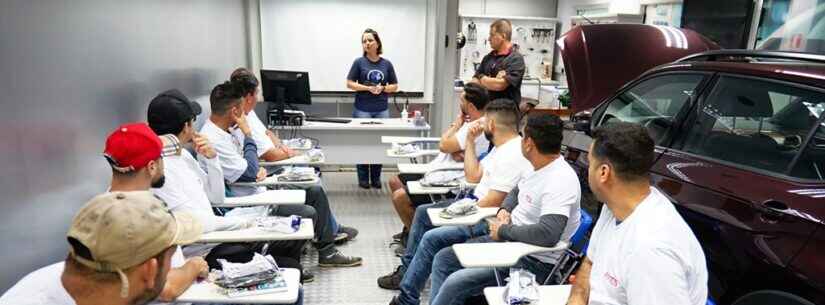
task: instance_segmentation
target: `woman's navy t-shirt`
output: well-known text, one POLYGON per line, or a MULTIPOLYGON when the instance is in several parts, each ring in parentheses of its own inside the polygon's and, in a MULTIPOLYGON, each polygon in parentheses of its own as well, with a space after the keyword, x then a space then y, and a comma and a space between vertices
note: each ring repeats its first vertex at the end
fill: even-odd
MULTIPOLYGON (((393 66, 389 60, 381 58, 376 62, 372 62, 366 57, 361 56, 354 61, 346 79, 354 81, 366 86, 396 84, 398 83, 396 75, 393 66)), ((367 91, 358 91, 355 96, 355 108, 361 111, 370 112, 380 112, 388 109, 388 93, 382 93, 379 95, 375 95, 367 91)))

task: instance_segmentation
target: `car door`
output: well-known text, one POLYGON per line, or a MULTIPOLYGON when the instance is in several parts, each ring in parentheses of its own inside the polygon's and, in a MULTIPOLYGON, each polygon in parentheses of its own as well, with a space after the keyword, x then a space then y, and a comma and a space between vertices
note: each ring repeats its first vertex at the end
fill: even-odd
POLYGON ((775 81, 721 74, 707 95, 702 96, 690 113, 678 134, 674 135, 670 148, 662 154, 652 169, 654 185, 666 193, 692 228, 703 247, 712 273, 710 283, 711 295, 717 299, 725 293, 773 285, 784 277, 768 277, 756 275, 775 274, 786 266, 805 244, 818 225, 798 213, 816 213, 814 199, 793 190, 804 190, 817 185, 815 181, 791 177, 791 166, 800 154, 801 148, 819 117, 805 106, 824 102, 825 97, 822 93, 775 81))

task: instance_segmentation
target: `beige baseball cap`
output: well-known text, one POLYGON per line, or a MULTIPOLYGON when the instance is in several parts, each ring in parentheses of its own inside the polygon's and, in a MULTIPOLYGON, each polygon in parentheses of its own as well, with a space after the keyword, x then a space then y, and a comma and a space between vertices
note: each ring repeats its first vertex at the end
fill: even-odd
POLYGON ((148 191, 133 191, 131 192, 112 192, 98 195, 81 208, 74 218, 67 234, 70 241, 70 255, 81 264, 101 272, 115 272, 119 274, 123 283, 122 295, 128 294, 128 283, 123 270, 137 265, 159 254, 170 246, 190 244, 198 240, 202 232, 201 224, 190 215, 185 213, 172 213, 161 200, 148 191))

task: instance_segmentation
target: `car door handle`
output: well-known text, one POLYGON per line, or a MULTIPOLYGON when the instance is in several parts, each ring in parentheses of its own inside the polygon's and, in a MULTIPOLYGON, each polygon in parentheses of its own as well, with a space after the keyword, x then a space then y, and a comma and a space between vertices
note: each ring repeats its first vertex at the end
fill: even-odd
POLYGON ((788 214, 790 208, 785 204, 776 200, 770 199, 765 201, 764 201, 758 205, 758 209, 765 213, 777 216, 782 215, 788 214))

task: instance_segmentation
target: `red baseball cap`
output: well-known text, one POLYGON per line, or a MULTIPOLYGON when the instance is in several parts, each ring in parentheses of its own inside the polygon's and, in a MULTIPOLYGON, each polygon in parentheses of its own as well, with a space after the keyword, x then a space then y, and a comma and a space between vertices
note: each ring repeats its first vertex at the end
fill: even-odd
POLYGON ((146 123, 131 123, 120 126, 108 136, 103 154, 112 167, 116 170, 123 173, 139 170, 147 165, 150 161, 155 160, 161 157, 163 145, 160 138, 150 128, 146 123))

